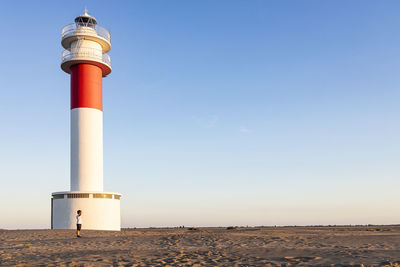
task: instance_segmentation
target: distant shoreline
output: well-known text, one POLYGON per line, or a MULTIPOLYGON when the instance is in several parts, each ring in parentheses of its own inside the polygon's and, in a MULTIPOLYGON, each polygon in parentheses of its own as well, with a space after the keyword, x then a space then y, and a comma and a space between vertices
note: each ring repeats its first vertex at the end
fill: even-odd
MULTIPOLYGON (((182 227, 178 226, 143 227, 124 227, 120 230, 132 230, 136 229, 140 230, 153 229, 189 229, 194 227, 201 229, 225 229, 229 227, 234 227, 235 229, 258 228, 332 228, 336 227, 338 228, 343 227, 341 228, 352 227, 400 227, 400 224, 368 224, 354 225, 351 224, 347 225, 293 225, 261 226, 234 226, 236 225, 228 226, 186 226, 182 227)), ((47 230, 54 230, 56 229, 42 228, 25 228, 13 229, 1 228, 0 231, 13 231, 17 230, 26 231, 47 230)), ((90 230, 93 231, 100 231, 98 230, 90 230)), ((69 230, 67 229, 60 229, 63 230, 69 230)))

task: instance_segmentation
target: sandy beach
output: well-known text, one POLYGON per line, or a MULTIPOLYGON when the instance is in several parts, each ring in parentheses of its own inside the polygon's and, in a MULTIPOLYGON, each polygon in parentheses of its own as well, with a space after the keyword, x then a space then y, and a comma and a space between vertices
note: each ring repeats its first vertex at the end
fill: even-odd
POLYGON ((119 232, 97 231, 83 231, 80 239, 76 238, 73 230, 0 230, 0 266, 152 266, 293 266, 297 265, 314 266, 400 266, 400 226, 355 226, 353 227, 271 227, 238 228, 230 230, 223 228, 200 228, 192 230, 178 228, 126 229, 119 232))

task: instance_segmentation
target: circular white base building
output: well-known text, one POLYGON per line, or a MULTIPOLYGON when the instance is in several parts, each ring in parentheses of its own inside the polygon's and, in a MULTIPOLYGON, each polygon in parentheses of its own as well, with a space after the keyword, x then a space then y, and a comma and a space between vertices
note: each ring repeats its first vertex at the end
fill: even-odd
POLYGON ((72 191, 68 191, 64 192, 56 192, 52 194, 52 214, 51 229, 76 229, 76 220, 77 210, 82 210, 82 229, 95 230, 109 230, 120 231, 120 194, 111 192, 94 192, 72 191))

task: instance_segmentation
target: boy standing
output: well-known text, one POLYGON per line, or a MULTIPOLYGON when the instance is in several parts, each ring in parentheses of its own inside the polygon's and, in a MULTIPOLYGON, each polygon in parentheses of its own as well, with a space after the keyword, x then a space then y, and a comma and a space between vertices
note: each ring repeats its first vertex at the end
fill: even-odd
POLYGON ((77 235, 78 239, 80 237, 80 233, 82 221, 81 215, 82 213, 80 209, 79 211, 78 209, 76 218, 77 230, 77 235))

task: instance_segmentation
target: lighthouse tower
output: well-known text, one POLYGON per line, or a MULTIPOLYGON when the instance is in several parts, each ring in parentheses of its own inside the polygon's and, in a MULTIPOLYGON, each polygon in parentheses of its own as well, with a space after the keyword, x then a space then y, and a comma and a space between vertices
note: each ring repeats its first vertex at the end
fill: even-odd
POLYGON ((76 229, 76 218, 77 210, 82 210, 82 228, 100 230, 120 230, 120 201, 121 193, 103 192, 103 118, 102 95, 102 78, 111 73, 110 56, 106 53, 111 49, 110 32, 99 26, 96 19, 88 14, 86 10, 84 14, 75 18, 74 23, 65 26, 62 30, 62 43, 63 49, 61 67, 64 72, 70 74, 71 88, 71 128, 70 191, 52 193, 51 222, 52 229, 76 229))

